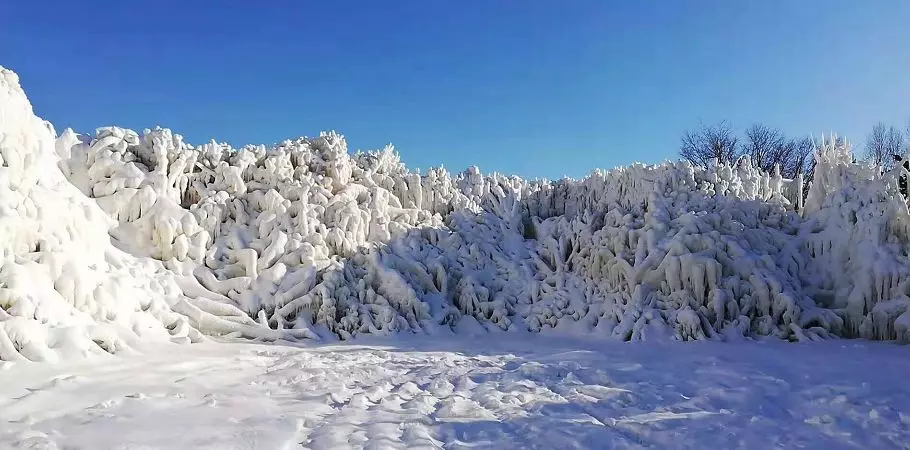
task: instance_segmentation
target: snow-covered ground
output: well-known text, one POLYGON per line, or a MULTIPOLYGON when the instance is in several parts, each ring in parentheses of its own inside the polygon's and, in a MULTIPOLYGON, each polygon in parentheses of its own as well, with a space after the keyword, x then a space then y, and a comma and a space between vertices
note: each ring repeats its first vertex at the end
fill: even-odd
POLYGON ((533 181, 470 169, 454 175, 439 167, 423 173, 406 168, 393 149, 352 154, 337 133, 239 149, 215 142, 193 146, 168 129, 136 131, 107 126, 91 134, 61 133, 35 115, 16 74, 0 66, 0 448, 405 448, 910 448, 910 349, 893 344, 838 339, 846 337, 910 342, 910 211, 900 189, 901 167, 890 171, 854 162, 850 149, 834 139, 817 143, 813 183, 758 171, 749 160, 703 168, 680 162, 596 171, 583 180, 533 181))
POLYGON ((910 348, 893 344, 841 340, 802 344, 776 342, 632 344, 524 333, 499 333, 495 339, 450 336, 378 338, 348 344, 312 345, 217 343, 154 346, 136 355, 115 355, 100 360, 55 364, 15 364, 0 373, 0 447, 5 448, 142 449, 425 448, 566 449, 570 448, 871 449, 910 448, 910 348))

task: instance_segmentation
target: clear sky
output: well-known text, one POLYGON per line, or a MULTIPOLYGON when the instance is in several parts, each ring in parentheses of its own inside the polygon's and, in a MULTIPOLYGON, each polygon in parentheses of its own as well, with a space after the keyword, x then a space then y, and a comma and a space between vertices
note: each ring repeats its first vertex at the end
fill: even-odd
POLYGON ((910 0, 766 0, 610 1, 606 0, 492 1, 365 1, 38 1, 0 0, 0 64, 18 72, 38 114, 62 128, 88 132, 99 126, 115 124, 140 130, 158 125, 173 128, 195 144, 214 138, 234 144, 271 143, 332 128, 346 135, 352 150, 378 148, 393 142, 408 166, 425 168, 442 164, 454 172, 476 164, 482 169, 535 177, 583 176, 595 167, 610 168, 636 161, 655 162, 676 157, 680 134, 688 128, 725 119, 740 130, 758 120, 792 134, 839 132, 860 145, 876 121, 903 125, 910 117, 910 0))

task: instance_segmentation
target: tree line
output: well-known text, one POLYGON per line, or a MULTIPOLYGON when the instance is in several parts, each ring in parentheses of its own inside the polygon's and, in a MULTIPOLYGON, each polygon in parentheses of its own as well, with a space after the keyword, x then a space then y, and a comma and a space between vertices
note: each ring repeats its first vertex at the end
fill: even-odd
MULTIPOLYGON (((815 141, 811 136, 788 137, 780 130, 758 123, 748 127, 741 136, 726 121, 713 125, 703 125, 698 128, 686 131, 682 136, 679 155, 696 166, 707 167, 715 160, 721 163, 732 164, 744 156, 748 156, 753 165, 767 172, 773 171, 776 165, 780 167, 781 175, 787 178, 794 178, 802 172, 807 180, 811 179, 814 166, 814 155, 815 141)), ((910 153, 910 120, 904 131, 894 126, 881 123, 875 125, 867 137, 863 154, 861 159, 890 170, 905 154, 910 153)))
POLYGON ((908 121, 905 127, 905 133, 895 126, 882 123, 876 124, 866 140, 864 158, 868 161, 879 165, 887 169, 892 168, 896 162, 901 160, 906 153, 910 153, 910 121, 908 121))

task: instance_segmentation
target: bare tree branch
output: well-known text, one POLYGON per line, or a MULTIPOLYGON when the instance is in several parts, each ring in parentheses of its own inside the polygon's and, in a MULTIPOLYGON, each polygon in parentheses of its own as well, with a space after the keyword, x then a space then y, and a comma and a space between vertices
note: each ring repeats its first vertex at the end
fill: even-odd
POLYGON ((782 170, 785 176, 789 178, 793 178, 800 173, 804 174, 805 179, 811 179, 812 171, 815 163, 814 158, 814 154, 815 144, 812 138, 807 136, 802 138, 792 139, 786 143, 788 149, 787 153, 787 157, 782 164, 782 170))
POLYGON ((905 126, 905 140, 904 153, 906 154, 910 153, 910 120, 908 120, 905 126))
POLYGON ((702 126, 696 131, 686 131, 681 140, 680 155, 695 165, 708 168, 715 159, 720 163, 731 164, 737 156, 737 149, 738 139, 726 122, 712 126, 702 126))
POLYGON ((772 171, 775 165, 779 164, 784 171, 793 150, 791 143, 787 142, 783 133, 778 130, 770 128, 762 124, 755 124, 746 130, 745 135, 745 140, 741 149, 742 153, 749 156, 754 165, 764 171, 768 172, 772 171))
POLYGON ((903 135, 900 130, 892 126, 887 126, 882 123, 878 123, 873 128, 867 139, 864 157, 867 161, 888 169, 894 165, 894 155, 901 155, 905 152, 905 147, 903 135))

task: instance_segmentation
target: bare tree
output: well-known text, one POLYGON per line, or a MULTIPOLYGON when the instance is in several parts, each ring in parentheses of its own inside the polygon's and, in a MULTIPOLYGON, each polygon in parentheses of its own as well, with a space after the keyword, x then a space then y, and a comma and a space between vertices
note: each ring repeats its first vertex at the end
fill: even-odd
POLYGON ((910 120, 908 120, 905 126, 905 138, 906 136, 904 152, 906 153, 910 153, 910 120))
POLYGON ((802 138, 792 139, 785 144, 787 158, 781 163, 782 171, 785 177, 793 178, 801 172, 806 180, 810 180, 815 163, 814 156, 815 143, 811 137, 806 136, 802 138))
POLYGON ((883 123, 879 123, 874 126, 872 131, 867 138, 865 153, 865 158, 867 161, 886 168, 892 167, 895 161, 894 156, 903 154, 904 150, 903 136, 900 130, 892 126, 887 126, 883 123))
POLYGON ((769 172, 773 169, 775 165, 780 164, 783 170, 792 149, 783 133, 778 130, 770 128, 762 124, 755 124, 746 130, 745 135, 745 139, 740 150, 742 154, 749 156, 753 165, 764 171, 769 172))
POLYGON ((738 139, 730 127, 725 121, 713 126, 702 125, 697 131, 686 131, 681 140, 680 155, 695 165, 703 167, 709 167, 715 159, 720 163, 731 164, 737 156, 737 149, 738 139))
POLYGON ((787 178, 795 178, 798 173, 803 173, 805 177, 810 174, 814 158, 813 151, 816 145, 811 137, 793 138, 788 138, 779 130, 768 127, 762 124, 755 124, 746 130, 744 141, 740 149, 741 153, 749 156, 753 165, 766 172, 772 172, 776 166, 780 166, 781 174, 787 178))
MULTIPOLYGON (((681 140, 680 155, 695 165, 708 168, 714 159, 724 163, 733 163, 740 155, 749 156, 753 166, 767 172, 772 172, 776 165, 780 167, 780 173, 784 178, 795 179, 801 174, 804 182, 802 192, 803 199, 807 196, 810 185, 814 178, 814 171, 816 164, 814 152, 817 144, 814 139, 808 136, 799 138, 787 138, 783 132, 758 123, 747 129, 743 140, 739 140, 725 121, 715 126, 702 126, 698 130, 685 132, 681 140)), ((837 145, 847 145, 842 137, 838 137, 837 145)))

